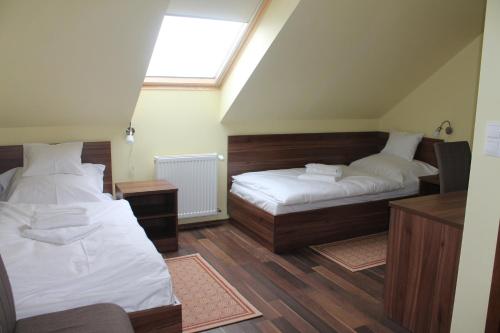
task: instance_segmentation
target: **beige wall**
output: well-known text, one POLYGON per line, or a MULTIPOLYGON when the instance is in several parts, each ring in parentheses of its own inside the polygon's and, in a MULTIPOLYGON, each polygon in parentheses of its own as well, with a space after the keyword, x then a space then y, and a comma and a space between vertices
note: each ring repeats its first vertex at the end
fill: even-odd
POLYGON ((0 127, 52 126, 122 126, 128 123, 134 112, 134 107, 140 92, 148 64, 165 11, 169 4, 169 0, 111 0, 99 1, 77 0, 68 1, 64 0, 38 1, 28 0, 0 0, 0 127))
POLYGON ((490 289, 494 256, 500 213, 500 158, 490 157, 483 154, 485 143, 485 128, 488 121, 500 121, 500 21, 500 0, 489 0, 487 10, 484 36, 484 40, 475 130, 472 167, 462 247, 452 327, 452 332, 466 333, 473 332, 483 332, 484 328, 490 289))
POLYGON ((301 0, 269 0, 265 9, 249 39, 239 54, 238 58, 233 65, 225 80, 221 90, 220 118, 222 119, 234 101, 273 42, 301 0))
POLYGON ((391 0, 361 1, 301 0, 248 79, 224 115, 223 123, 242 121, 293 119, 356 119, 379 118, 447 62, 451 58, 481 34, 483 26, 485 0, 441 0, 397 1, 391 0))
POLYGON ((432 136, 435 129, 443 120, 450 120, 455 132, 449 136, 442 133, 442 138, 452 141, 463 140, 471 141, 473 133, 481 54, 482 36, 479 36, 450 60, 417 88, 388 112, 380 118, 380 129, 385 130, 394 129, 415 132, 423 132, 428 136, 432 136))
MULTIPOLYGON (((120 158, 125 158, 125 163, 119 171, 119 177, 134 180, 154 178, 153 157, 157 155, 189 154, 204 153, 216 153, 226 155, 226 137, 223 129, 218 120, 220 96, 220 92, 216 90, 196 90, 192 91, 170 90, 143 90, 140 96, 133 119, 133 125, 136 130, 136 143, 132 146, 125 146, 121 143, 117 145, 120 150, 120 158)), ((223 211, 215 219, 226 217, 225 193, 226 183, 226 162, 222 161, 220 165, 218 178, 219 188, 219 207, 223 211)), ((181 223, 203 220, 207 218, 197 218, 199 219, 182 220, 181 223)))

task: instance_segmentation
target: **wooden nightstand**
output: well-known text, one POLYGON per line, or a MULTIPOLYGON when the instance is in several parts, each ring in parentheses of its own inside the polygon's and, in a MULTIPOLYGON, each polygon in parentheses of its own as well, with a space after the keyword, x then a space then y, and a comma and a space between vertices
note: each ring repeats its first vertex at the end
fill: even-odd
POLYGON ((117 183, 115 185, 116 199, 124 199, 128 201, 139 223, 145 230, 147 235, 155 245, 159 252, 176 251, 178 248, 178 223, 177 200, 177 188, 166 181, 160 180, 155 180, 151 181, 140 181, 117 183))
POLYGON ((423 196, 424 195, 439 194, 440 192, 440 186, 439 175, 430 175, 432 176, 427 176, 419 177, 420 184, 419 195, 423 196))

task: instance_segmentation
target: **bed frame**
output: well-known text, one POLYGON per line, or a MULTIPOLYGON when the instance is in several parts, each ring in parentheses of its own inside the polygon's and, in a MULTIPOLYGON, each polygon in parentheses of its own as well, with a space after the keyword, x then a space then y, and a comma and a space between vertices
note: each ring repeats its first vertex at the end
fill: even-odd
MULTIPOLYGON (((182 305, 179 303, 176 304, 128 313, 130 319, 134 328, 135 332, 155 332, 176 333, 182 331, 182 305)), ((102 164, 106 166, 104 177, 104 192, 112 194, 113 190, 111 155, 111 143, 108 141, 104 142, 86 142, 83 144, 82 157, 82 163, 89 163, 102 164)), ((23 166, 23 145, 15 145, 13 146, 0 146, 0 174, 10 169, 23 166)))
MULTIPOLYGON (((113 194, 112 168, 111 157, 111 142, 86 142, 83 144, 82 155, 82 163, 87 163, 102 164, 106 166, 104 176, 104 192, 107 193, 113 194)), ((12 146, 0 146, 0 174, 10 169, 23 166, 23 145, 14 145, 12 146)))
MULTIPOLYGON (((389 201, 397 198, 318 209, 275 216, 233 194, 228 192, 228 212, 232 223, 259 242, 268 249, 276 253, 281 253, 310 245, 324 243, 386 231, 389 224, 389 201)), ((232 185, 232 176, 246 172, 303 167, 306 163, 347 164, 361 158, 380 152, 389 137, 387 132, 348 132, 342 133, 297 134, 228 136, 228 191, 232 185)), ((414 158, 436 166, 437 164, 433 144, 442 140, 424 138, 418 148, 414 158)))

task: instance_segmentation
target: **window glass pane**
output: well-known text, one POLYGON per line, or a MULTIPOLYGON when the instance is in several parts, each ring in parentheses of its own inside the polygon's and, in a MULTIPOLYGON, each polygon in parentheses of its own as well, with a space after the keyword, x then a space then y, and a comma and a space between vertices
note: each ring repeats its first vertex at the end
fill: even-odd
POLYGON ((248 23, 172 16, 165 16, 159 34, 152 56, 146 76, 153 77, 207 78, 216 79, 235 50, 247 27, 248 23))

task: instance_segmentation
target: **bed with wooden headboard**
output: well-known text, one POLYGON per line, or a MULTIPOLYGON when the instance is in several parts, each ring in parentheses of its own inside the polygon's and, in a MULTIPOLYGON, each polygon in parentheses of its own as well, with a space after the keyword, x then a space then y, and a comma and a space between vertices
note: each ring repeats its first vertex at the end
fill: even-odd
MULTIPOLYGON (((323 243, 380 232, 387 230, 389 222, 389 199, 312 210, 275 216, 232 193, 228 192, 228 210, 231 222, 258 241, 273 252, 283 252, 310 245, 323 243)), ((228 191, 232 184, 232 177, 246 172, 304 167, 306 163, 340 164, 348 164, 358 159, 380 152, 389 137, 387 132, 349 132, 341 133, 291 134, 228 136, 228 191)), ((415 158, 435 166, 437 165, 433 144, 441 140, 424 138, 418 147, 415 158)))
MULTIPOLYGON (((86 163, 101 164, 106 166, 104 176, 104 192, 112 194, 113 192, 112 170, 111 153, 111 144, 108 140, 104 142, 86 142, 83 144, 82 155, 82 163, 86 163)), ((13 145, 11 146, 0 146, 0 174, 10 169, 23 166, 23 145, 13 145)))
MULTIPOLYGON (((128 314, 134 327, 135 332, 161 332, 176 333, 182 331, 182 308, 181 304, 174 304, 130 313, 128 314)), ((108 140, 103 142, 84 142, 82 152, 82 163, 87 163, 102 164, 106 166, 104 176, 104 192, 112 194, 113 190, 111 153, 111 144, 108 140)), ((0 146, 0 174, 10 169, 23 166, 23 145, 13 145, 11 146, 0 146)))

